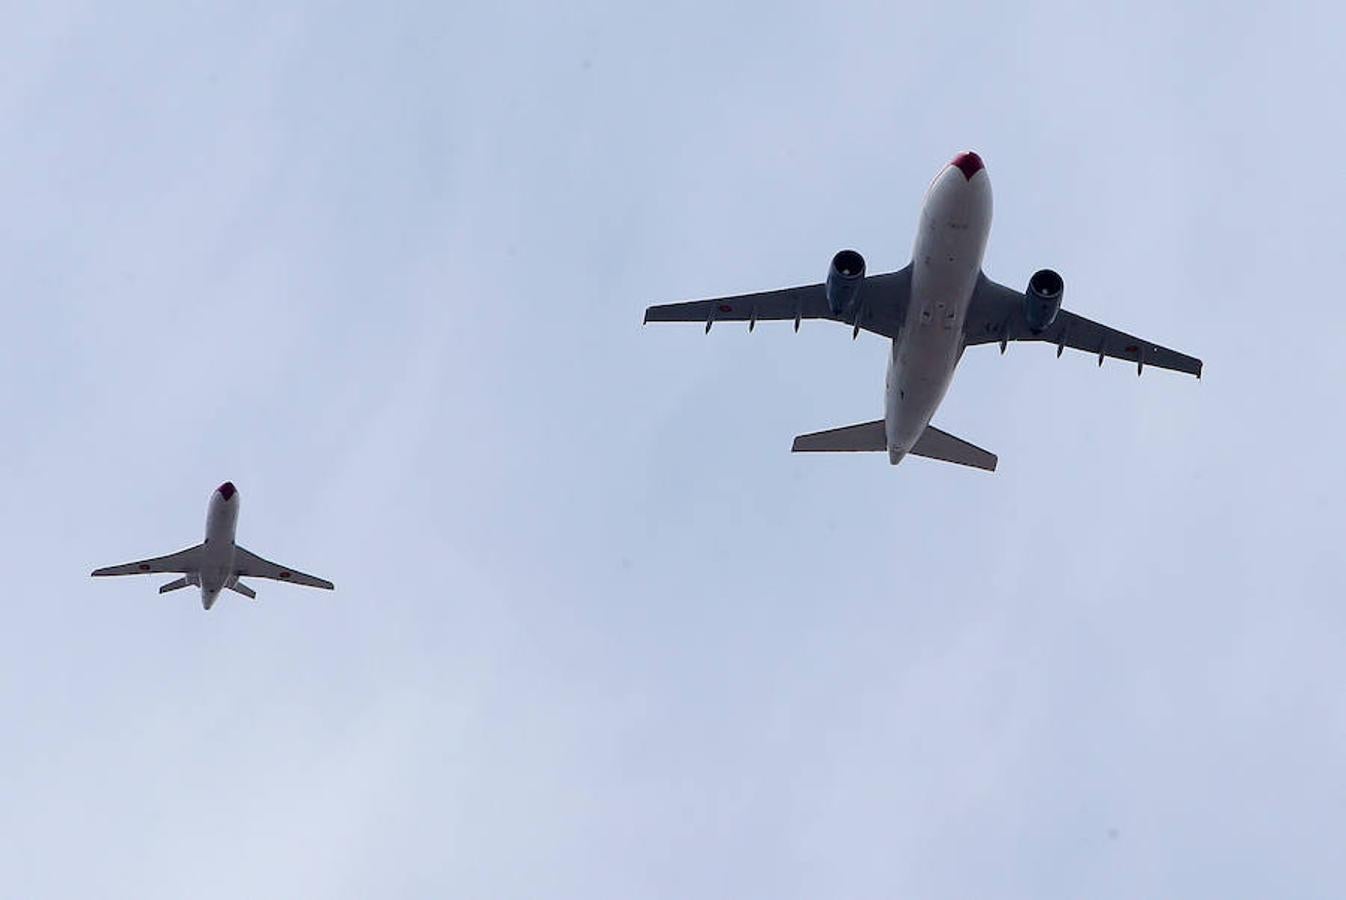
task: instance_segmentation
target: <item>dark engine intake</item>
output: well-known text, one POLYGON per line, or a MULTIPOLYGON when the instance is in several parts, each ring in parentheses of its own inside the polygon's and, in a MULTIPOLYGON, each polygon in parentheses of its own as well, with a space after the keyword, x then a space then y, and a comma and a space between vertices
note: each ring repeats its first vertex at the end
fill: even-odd
POLYGON ((1035 334, 1042 332, 1052 324, 1060 310, 1064 291, 1064 283, 1062 277, 1055 271, 1048 269, 1036 271, 1031 277, 1025 295, 1025 318, 1029 328, 1035 334))
POLYGON ((838 316, 849 309, 853 308, 865 275, 865 260, 859 252, 847 249, 837 253, 832 260, 826 281, 826 297, 832 314, 838 316))

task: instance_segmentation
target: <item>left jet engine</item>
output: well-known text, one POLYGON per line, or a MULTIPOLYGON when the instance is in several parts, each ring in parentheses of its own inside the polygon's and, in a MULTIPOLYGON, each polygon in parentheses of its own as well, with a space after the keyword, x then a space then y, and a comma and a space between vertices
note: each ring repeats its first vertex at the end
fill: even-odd
POLYGON ((1052 269, 1043 269, 1036 272, 1031 276, 1025 295, 1024 315, 1030 331, 1038 335, 1051 325, 1059 312, 1063 297, 1064 285, 1062 277, 1052 269))
POLYGON ((853 307, 858 296, 865 274, 865 261, 862 255, 855 250, 845 249, 837 253, 832 259, 826 281, 826 296, 829 307, 833 315, 839 316, 853 307))

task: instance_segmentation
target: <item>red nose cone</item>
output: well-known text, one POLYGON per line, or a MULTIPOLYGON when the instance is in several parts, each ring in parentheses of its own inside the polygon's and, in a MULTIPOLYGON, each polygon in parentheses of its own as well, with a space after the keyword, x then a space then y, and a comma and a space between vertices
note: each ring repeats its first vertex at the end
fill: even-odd
POLYGON ((226 482, 217 489, 218 491, 226 501, 231 500, 236 493, 236 489, 232 482, 226 482))
POLYGON ((970 181, 975 174, 985 168, 984 164, 978 153, 968 151, 958 155, 952 160, 951 165, 957 168, 964 174, 965 178, 970 181))

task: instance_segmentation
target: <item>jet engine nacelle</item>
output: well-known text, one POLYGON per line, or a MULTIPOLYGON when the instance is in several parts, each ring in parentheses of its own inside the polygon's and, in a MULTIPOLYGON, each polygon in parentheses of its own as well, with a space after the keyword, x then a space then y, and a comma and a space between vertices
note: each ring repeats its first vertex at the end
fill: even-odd
POLYGON ((1036 272, 1031 276, 1025 294, 1024 315, 1030 331, 1036 334, 1042 332, 1052 324, 1060 309, 1064 292, 1064 283, 1062 278, 1055 270, 1044 269, 1036 272))
POLYGON ((840 315, 853 307, 858 296, 865 274, 865 260, 861 254, 853 250, 846 249, 839 252, 832 259, 825 285, 828 304, 833 315, 840 315))

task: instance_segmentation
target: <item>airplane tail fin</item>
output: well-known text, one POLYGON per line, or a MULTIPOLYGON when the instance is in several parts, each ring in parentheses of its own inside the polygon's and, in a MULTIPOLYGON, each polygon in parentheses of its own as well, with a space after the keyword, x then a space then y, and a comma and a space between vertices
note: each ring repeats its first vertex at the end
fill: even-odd
MULTIPOLYGON (((864 423, 797 436, 792 445, 792 452, 879 452, 888 450, 884 420, 877 420, 864 423)), ((996 455, 931 426, 927 426, 909 452, 914 455, 991 471, 995 471, 998 461, 996 455)))
POLYGON ((159 593, 162 594, 190 586, 187 578, 183 577, 163 585, 159 589, 159 593))
POLYGON ((232 584, 228 585, 229 589, 246 597, 251 600, 255 600, 257 595, 253 589, 239 581, 235 580, 232 584))

